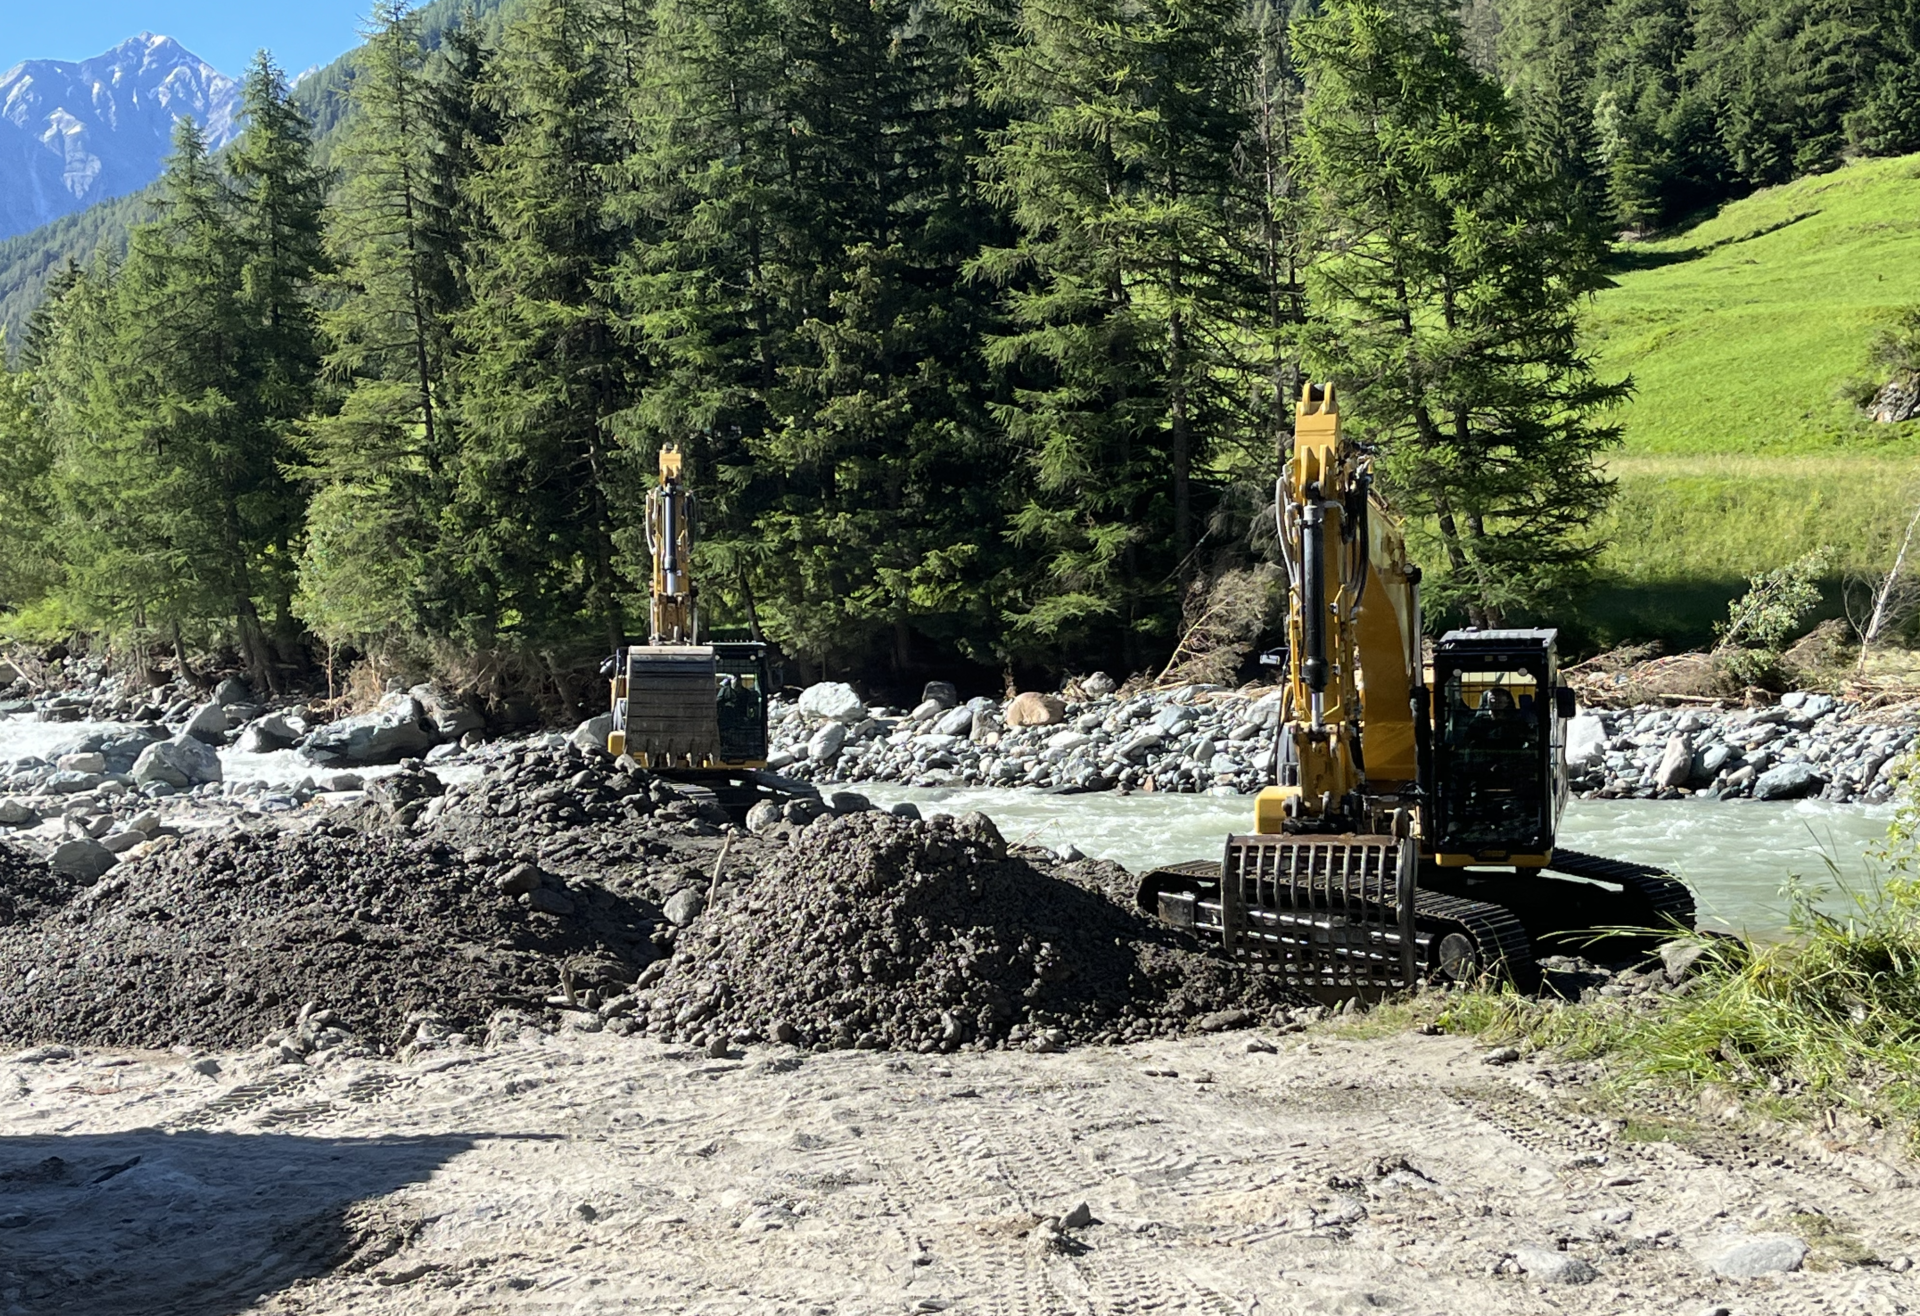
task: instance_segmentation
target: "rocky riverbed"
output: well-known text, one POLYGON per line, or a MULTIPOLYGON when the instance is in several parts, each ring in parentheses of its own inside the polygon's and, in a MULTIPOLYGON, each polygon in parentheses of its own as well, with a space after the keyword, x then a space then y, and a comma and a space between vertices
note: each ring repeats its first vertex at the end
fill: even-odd
MULTIPOLYGON (((931 684, 922 703, 908 711, 869 706, 846 684, 822 684, 777 705, 773 717, 774 765, 789 775, 817 782, 888 782, 924 787, 1028 787, 1041 790, 1251 793, 1270 782, 1281 703, 1278 691, 1191 686, 1124 697, 1097 679, 1078 700, 1027 692, 1005 702, 979 698, 962 703, 949 685, 931 684)), ((1914 709, 1867 711, 1823 694, 1796 692, 1766 707, 1642 707, 1581 713, 1568 724, 1566 753, 1575 792, 1587 798, 1740 798, 1884 803, 1917 736, 1914 709)))

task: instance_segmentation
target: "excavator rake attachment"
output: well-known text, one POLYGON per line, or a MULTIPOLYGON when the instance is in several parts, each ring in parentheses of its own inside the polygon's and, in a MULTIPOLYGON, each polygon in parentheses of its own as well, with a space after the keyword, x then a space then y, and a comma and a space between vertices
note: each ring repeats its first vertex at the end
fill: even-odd
POLYGON ((1412 986, 1418 976, 1415 937, 1415 883, 1418 859, 1411 844, 1386 835, 1241 835, 1228 838, 1219 889, 1219 917, 1223 947, 1230 957, 1266 969, 1315 994, 1372 997, 1412 986))
POLYGON ((1498 906, 1417 887, 1416 843, 1385 835, 1259 835, 1229 837, 1223 863, 1196 861, 1158 868, 1143 877, 1137 901, 1144 912, 1218 942, 1229 957, 1252 968, 1279 975, 1304 993, 1326 1001, 1371 1000, 1427 982, 1504 980, 1528 990, 1537 976, 1525 930, 1511 914, 1498 906))

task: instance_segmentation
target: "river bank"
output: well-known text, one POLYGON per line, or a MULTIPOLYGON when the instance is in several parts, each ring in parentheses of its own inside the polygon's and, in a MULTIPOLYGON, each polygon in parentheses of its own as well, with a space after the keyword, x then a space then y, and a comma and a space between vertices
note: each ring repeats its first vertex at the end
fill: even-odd
MULTIPOLYGON (((951 686, 931 684, 921 705, 907 711, 868 705, 845 684, 823 684, 773 706, 773 767, 799 779, 825 783, 1037 789, 1041 791, 1250 794, 1271 782, 1282 695, 1275 689, 1194 685, 1122 696, 1096 674, 1075 699, 1030 692, 1005 701, 977 698, 961 704, 951 686)), ((1565 753, 1575 794, 1586 799, 1740 799, 1884 803, 1892 798, 1896 773, 1920 730, 1920 710, 1908 707, 1869 710, 1822 694, 1795 692, 1764 708, 1642 706, 1582 713, 1567 724, 1565 753)))

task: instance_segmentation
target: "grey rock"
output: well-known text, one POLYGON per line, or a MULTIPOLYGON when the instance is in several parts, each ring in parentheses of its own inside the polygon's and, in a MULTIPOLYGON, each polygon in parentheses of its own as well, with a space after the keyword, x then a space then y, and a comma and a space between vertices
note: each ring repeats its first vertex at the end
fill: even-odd
POLYGON ((847 739, 847 726, 841 721, 829 721, 822 725, 809 740, 807 747, 807 756, 812 762, 827 763, 838 757, 847 739))
POLYGON ((797 705, 802 713, 812 717, 850 725, 864 721, 868 715, 867 706, 849 685, 835 682, 823 682, 809 687, 800 696, 797 705))
POLYGON ((478 708, 431 683, 423 683, 412 688, 409 693, 419 704, 427 721, 443 741, 456 741, 469 733, 483 730, 486 724, 485 717, 478 708))
POLYGON ((266 754, 288 749, 296 742, 297 737, 279 735, 265 725, 265 719, 251 724, 244 729, 235 743, 235 747, 239 752, 253 754, 266 754))
POLYGON ((565 894, 548 887, 542 887, 526 894, 524 898, 527 905, 534 910, 555 915, 567 915, 574 911, 574 903, 565 894))
POLYGON ((183 730, 183 734, 210 745, 218 746, 225 743, 227 724, 227 715, 224 706, 216 701, 211 701, 198 707, 189 718, 183 730))
POLYGON ((1004 858, 1007 852, 1006 842, 997 827, 986 814, 976 811, 969 811, 955 819, 955 830, 964 838, 979 846, 995 859, 1004 858))
POLYGON ((1082 681, 1082 688, 1090 697, 1099 698, 1112 694, 1117 687, 1115 680, 1104 671, 1096 671, 1082 681))
POLYGON ((857 792, 841 791, 825 795, 824 802, 830 811, 836 814, 845 814, 869 812, 875 809, 872 801, 866 796, 857 792))
POLYGON ((916 821, 921 819, 922 814, 918 806, 911 802, 900 802, 888 807, 887 812, 894 816, 916 821))
POLYGON ((1705 955, 1706 947, 1704 943, 1677 940, 1662 943, 1658 950, 1666 974, 1670 981, 1678 983, 1693 973, 1699 960, 1705 955))
POLYGON ((1808 1246, 1798 1238, 1781 1234, 1736 1236, 1718 1241, 1702 1252, 1701 1259, 1713 1272, 1729 1278, 1749 1279, 1798 1270, 1808 1253, 1808 1246))
POLYGON ((1598 1277, 1598 1272, 1588 1263, 1576 1255, 1552 1249, 1533 1247, 1523 1247, 1515 1250, 1512 1258, 1528 1276, 1538 1283, 1562 1285, 1579 1285, 1589 1283, 1598 1277))
POLYGON ((761 800, 750 808, 745 819, 745 825, 750 834, 759 835, 778 825, 782 820, 782 813, 779 805, 769 800, 761 800))
POLYGON ((100 843, 105 849, 118 856, 146 842, 149 838, 145 832, 138 829, 130 828, 103 838, 100 843))
POLYGON ((82 838, 65 842, 54 850, 49 860, 49 867, 54 873, 75 879, 88 886, 95 882, 115 865, 117 859, 113 852, 94 840, 82 838))
POLYGON ((947 708, 935 700, 925 700, 908 713, 905 720, 910 723, 918 724, 927 722, 940 716, 947 708))
POLYGON ((26 827, 37 826, 41 820, 40 816, 36 811, 19 801, 11 799, 0 799, 0 826, 9 827, 26 827))
POLYGON ((1754 782, 1753 797, 1759 800, 1784 800, 1799 799, 1816 792, 1825 784, 1825 778, 1810 764, 1802 762, 1789 762, 1765 772, 1754 782))
POLYGON ((220 682, 212 694, 213 702, 223 708, 239 705, 249 704, 253 702, 252 692, 245 682, 237 678, 230 677, 220 682))
POLYGON ((578 725, 569 739, 573 745, 589 753, 606 751, 608 737, 613 729, 613 718, 610 713, 588 718, 578 725))
POLYGON ((334 772, 320 775, 315 781, 319 789, 326 792, 335 793, 358 791, 364 788, 364 779, 360 774, 349 772, 334 772))
POLYGON ((686 887, 670 896, 662 907, 663 913, 668 920, 677 926, 687 926, 703 912, 705 904, 703 895, 696 888, 686 887))
POLYGON ((1254 1016, 1248 1011, 1241 1009, 1229 1009, 1215 1012, 1204 1016, 1198 1021, 1197 1026, 1200 1031, 1207 1032, 1225 1031, 1248 1026, 1254 1022, 1254 1016))
POLYGON ((933 681, 927 683, 923 691, 922 702, 934 702, 944 709, 952 709, 960 703, 957 687, 953 683, 944 681, 933 681))
POLYGON ((311 733, 303 744, 303 753, 323 764, 388 765, 423 753, 435 744, 435 733, 425 724, 419 704, 408 695, 388 695, 373 712, 336 721, 311 733))
POLYGON ((1088 1203, 1083 1200, 1059 1218, 1059 1226, 1063 1229, 1079 1229, 1088 1227, 1094 1223, 1094 1217, 1088 1203))
POLYGON ((1696 760, 1696 779, 1710 781, 1725 767, 1734 756, 1735 752, 1730 746, 1720 742, 1713 742, 1701 751, 1696 760))
POLYGON ((42 784, 40 789, 49 794, 75 794, 93 790, 102 784, 104 778, 101 774, 64 771, 53 773, 42 784))
POLYGON ((1569 768, 1586 768, 1605 753, 1608 741, 1605 725, 1601 718, 1591 714, 1581 714, 1568 723, 1565 757, 1569 768))
POLYGON ((1676 734, 1669 737, 1661 762, 1655 773, 1655 784, 1662 788, 1674 788, 1686 785, 1693 775, 1694 761, 1692 746, 1686 736, 1676 734))
POLYGON ((975 720, 975 710, 968 706, 959 706, 943 713, 934 721, 933 728, 934 733, 958 737, 970 734, 975 720))
POLYGON ((496 891, 508 896, 517 896, 534 892, 542 886, 542 874, 534 864, 524 862, 514 866, 495 880, 496 891))
POLYGON ((62 755, 56 760, 56 766, 65 771, 87 774, 103 774, 108 770, 105 755, 97 752, 82 752, 62 755))
POLYGON ((218 755, 206 744, 184 734, 173 739, 152 743, 143 750, 133 766, 132 775, 135 783, 142 786, 161 783, 180 789, 222 782, 223 771, 218 755))

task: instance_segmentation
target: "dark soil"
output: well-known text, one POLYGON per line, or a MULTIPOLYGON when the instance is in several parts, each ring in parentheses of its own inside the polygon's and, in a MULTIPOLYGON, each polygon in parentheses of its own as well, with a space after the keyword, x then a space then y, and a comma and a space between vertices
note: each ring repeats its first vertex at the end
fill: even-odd
POLYGON ((733 889, 680 941, 670 962, 643 995, 648 1031, 661 1038, 698 1041, 774 1039, 823 1046, 931 1051, 1009 1043, 1111 1042, 1189 1031, 1210 1016, 1246 1011, 1245 1023, 1299 1005, 1271 978, 1247 973, 1203 952, 1195 942, 1112 901, 1091 872, 1082 886, 1005 852, 985 820, 915 822, 866 813, 819 820, 753 882, 733 889))
POLYGON ((725 816, 667 783, 568 751, 526 751, 473 785, 441 791, 431 778, 387 786, 376 803, 258 827, 183 837, 121 864, 93 888, 66 884, 27 856, 0 846, 1 1042, 242 1048, 283 1033, 302 1011, 331 1010, 325 1025, 381 1050, 405 1045, 423 1014, 437 1033, 480 1035, 503 1008, 551 1025, 564 1018, 706 1044, 765 1037, 816 1045, 916 1049, 1125 1040, 1267 1017, 1292 1004, 1273 981, 1241 972, 1105 894, 1125 884, 1117 867, 1011 857, 985 820, 917 822, 869 812, 781 828, 763 839, 725 830, 725 816), (676 929, 661 908, 689 888, 717 906, 676 929))

